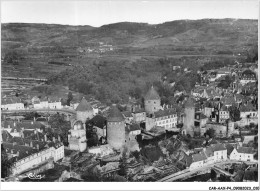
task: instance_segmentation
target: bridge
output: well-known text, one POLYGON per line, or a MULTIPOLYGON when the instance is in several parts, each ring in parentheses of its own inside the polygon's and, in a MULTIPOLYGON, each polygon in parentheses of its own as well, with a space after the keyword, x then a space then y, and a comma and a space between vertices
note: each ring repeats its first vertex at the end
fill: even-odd
POLYGON ((26 78, 12 77, 2 77, 2 80, 10 80, 25 81, 35 81, 46 82, 49 80, 42 78, 26 78))
POLYGON ((251 164, 252 163, 258 163, 256 162, 239 161, 231 160, 227 160, 225 161, 218 162, 211 164, 207 165, 203 167, 192 170, 186 169, 182 171, 180 171, 176 173, 172 174, 161 179, 156 181, 157 182, 171 182, 182 179, 186 179, 194 175, 196 175, 200 174, 200 172, 204 171, 210 168, 212 168, 218 172, 219 173, 224 174, 228 176, 234 176, 228 172, 227 172, 216 166, 217 165, 222 165, 236 163, 242 163, 242 162, 251 164))

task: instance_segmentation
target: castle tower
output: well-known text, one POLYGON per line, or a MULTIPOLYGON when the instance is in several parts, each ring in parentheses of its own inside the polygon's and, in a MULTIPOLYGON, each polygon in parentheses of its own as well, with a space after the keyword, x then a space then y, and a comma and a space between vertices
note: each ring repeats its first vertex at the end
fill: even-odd
POLYGON ((156 90, 155 90, 153 86, 152 86, 150 90, 147 93, 144 98, 144 100, 145 110, 147 114, 153 114, 155 112, 160 110, 161 108, 161 100, 159 95, 156 90))
POLYGON ((194 126, 195 110, 195 108, 193 100, 190 98, 186 101, 185 106, 184 113, 184 117, 183 132, 186 134, 188 134, 192 136, 193 138, 194 134, 194 129, 193 131, 194 126))
POLYGON ((110 111, 107 120, 107 141, 109 145, 116 149, 120 149, 124 146, 126 141, 125 138, 125 121, 123 116, 114 103, 110 109, 110 111))
POLYGON ((77 107, 76 110, 76 119, 82 121, 83 124, 85 124, 87 120, 88 119, 92 119, 94 115, 94 111, 92 107, 87 101, 84 97, 83 97, 81 101, 77 107))

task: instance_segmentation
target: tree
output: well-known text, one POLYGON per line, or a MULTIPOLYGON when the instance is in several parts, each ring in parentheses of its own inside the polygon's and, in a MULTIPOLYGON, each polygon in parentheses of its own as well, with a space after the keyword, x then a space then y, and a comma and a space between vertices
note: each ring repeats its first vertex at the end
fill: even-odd
POLYGON ((64 115, 56 114, 50 117, 49 123, 52 129, 58 129, 58 133, 61 137, 65 146, 66 145, 68 144, 68 131, 69 131, 71 127, 70 122, 69 122, 65 120, 65 116, 64 115))
POLYGON ((126 176, 127 174, 126 166, 127 164, 127 155, 126 157, 127 150, 125 146, 122 152, 122 156, 119 162, 119 167, 120 169, 118 173, 120 176, 126 176))
POLYGON ((242 120, 241 119, 240 114, 240 110, 235 106, 230 106, 232 107, 228 107, 230 108, 228 109, 230 113, 230 119, 235 122, 238 121, 242 120))
POLYGON ((1 177, 3 178, 8 177, 11 173, 11 169, 13 164, 9 158, 8 160, 8 156, 5 150, 5 149, 1 143, 1 177))
POLYGON ((211 128, 209 129, 205 132, 205 135, 207 135, 211 138, 214 138, 215 136, 215 130, 211 128))
POLYGON ((69 92, 68 95, 67 101, 67 105, 70 106, 70 103, 73 98, 73 96, 72 92, 69 92))

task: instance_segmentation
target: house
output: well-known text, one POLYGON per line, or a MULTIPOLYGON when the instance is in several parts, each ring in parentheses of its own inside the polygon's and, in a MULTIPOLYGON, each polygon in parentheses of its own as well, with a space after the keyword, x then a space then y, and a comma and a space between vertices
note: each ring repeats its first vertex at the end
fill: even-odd
POLYGON ((220 100, 223 104, 224 106, 229 107, 236 103, 236 102, 233 96, 225 95, 226 96, 220 99, 220 100))
POLYGON ((215 144, 210 146, 214 154, 214 162, 222 161, 227 160, 227 148, 222 144, 215 144))
POLYGON ((61 109, 62 107, 60 99, 56 98, 50 98, 49 100, 49 104, 48 104, 50 109, 61 109))
POLYGON ((192 163, 191 163, 189 168, 191 169, 189 170, 193 170, 198 168, 202 168, 207 162, 207 158, 205 154, 203 153, 199 153, 197 154, 193 154, 192 157, 192 163))
POLYGON ((130 132, 129 133, 129 135, 134 136, 141 134, 141 129, 139 124, 134 123, 126 126, 126 131, 130 132))
POLYGON ((125 121, 125 122, 129 124, 133 121, 133 117, 131 112, 129 111, 125 111, 123 112, 122 113, 123 117, 124 115, 125 121))
MULTIPOLYGON (((35 167, 34 168, 43 164, 49 161, 50 160, 57 161, 63 158, 64 156, 64 147, 62 143, 58 141, 52 142, 46 142, 34 141, 34 144, 31 140, 29 145, 20 145, 15 142, 11 143, 5 143, 7 142, 2 143, 5 149, 7 154, 9 154, 13 159, 14 157, 15 161, 12 167, 12 170, 13 174, 20 174, 29 170, 33 167, 35 167)), ((23 142, 27 142, 25 138, 23 142)))
POLYGON ((155 123, 156 126, 160 126, 165 128, 167 131, 167 129, 176 128, 177 122, 177 114, 175 110, 176 109, 169 108, 171 109, 161 110, 160 110, 154 113, 154 117, 155 123))
POLYGON ((217 79, 223 76, 230 75, 231 75, 231 70, 229 68, 225 67, 223 68, 222 68, 218 70, 217 71, 216 77, 217 79))
POLYGON ((1 110, 23 110, 24 108, 24 103, 22 103, 21 99, 14 97, 16 98, 6 99, 2 99, 1 104, 1 110))
POLYGON ((256 75, 253 71, 249 70, 245 70, 242 74, 241 76, 241 80, 240 81, 242 85, 244 85, 250 82, 256 82, 257 78, 256 79, 256 75))
POLYGON ((220 109, 219 112, 219 122, 222 123, 226 123, 226 119, 227 121, 230 117, 230 112, 229 112, 227 107, 223 105, 220 109))
POLYGON ((140 107, 134 106, 132 110, 133 121, 136 123, 138 123, 145 122, 146 118, 146 114, 145 109, 140 107))
POLYGON ((230 155, 230 160, 246 161, 254 161, 254 153, 255 153, 253 149, 254 148, 248 147, 237 147, 239 148, 234 148, 230 155))
POLYGON ((112 148, 112 147, 107 144, 103 145, 97 146, 96 147, 92 147, 88 149, 88 152, 92 154, 99 155, 101 157, 107 156, 114 153, 114 152, 112 148))

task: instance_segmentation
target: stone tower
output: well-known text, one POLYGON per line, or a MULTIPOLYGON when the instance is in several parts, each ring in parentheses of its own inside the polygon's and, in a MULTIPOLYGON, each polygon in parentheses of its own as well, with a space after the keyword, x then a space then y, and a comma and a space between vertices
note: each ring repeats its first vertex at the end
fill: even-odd
POLYGON ((114 103, 110 109, 110 111, 107 120, 107 141, 109 145, 118 150, 124 147, 126 141, 125 136, 125 121, 123 116, 114 103))
POLYGON ((77 107, 76 110, 76 119, 80 121, 82 121, 83 124, 85 124, 88 119, 92 119, 94 115, 94 111, 92 107, 87 101, 84 97, 83 97, 81 101, 77 107))
POLYGON ((194 126, 195 110, 195 106, 193 101, 192 98, 190 98, 186 101, 185 106, 184 113, 184 117, 183 132, 183 133, 191 135, 193 138, 194 134, 194 126))
POLYGON ((152 86, 150 90, 147 93, 144 98, 144 102, 145 110, 148 115, 153 114, 155 112, 160 110, 161 108, 161 100, 159 95, 156 90, 155 90, 153 86, 152 86))

